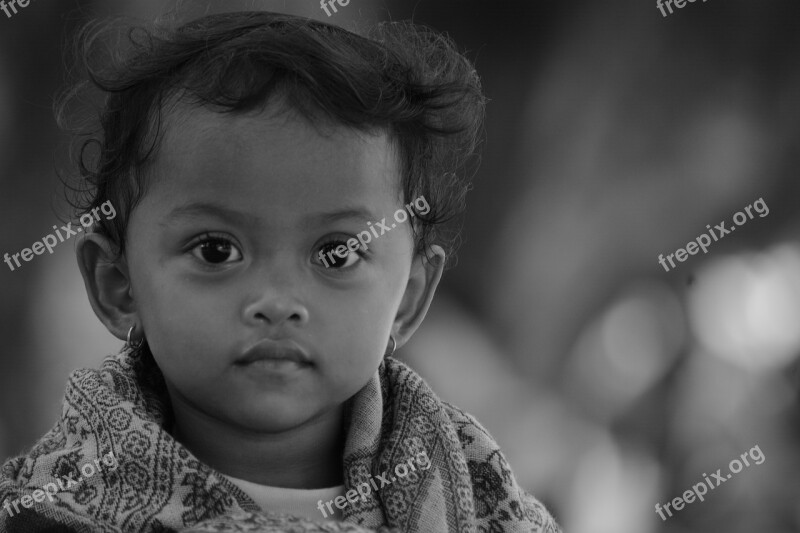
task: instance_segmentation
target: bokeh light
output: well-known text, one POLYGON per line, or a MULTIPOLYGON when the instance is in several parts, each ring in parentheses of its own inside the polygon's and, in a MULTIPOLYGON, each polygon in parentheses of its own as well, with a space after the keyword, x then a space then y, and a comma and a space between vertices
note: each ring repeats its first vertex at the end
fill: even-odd
POLYGON ((800 248, 795 244, 782 244, 762 253, 746 253, 715 260, 699 272, 696 286, 689 294, 689 314, 693 332, 702 344, 711 354, 750 370, 762 371, 784 366, 794 358, 800 348, 800 248))

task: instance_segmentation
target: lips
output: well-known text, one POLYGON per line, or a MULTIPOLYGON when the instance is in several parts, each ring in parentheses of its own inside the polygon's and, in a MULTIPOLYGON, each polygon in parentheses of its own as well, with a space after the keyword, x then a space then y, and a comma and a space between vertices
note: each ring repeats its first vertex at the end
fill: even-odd
POLYGON ((257 343, 245 351, 243 355, 235 360, 234 364, 240 366, 244 366, 261 361, 274 362, 293 362, 303 366, 311 365, 311 360, 305 351, 294 343, 289 341, 274 341, 266 339, 257 343))

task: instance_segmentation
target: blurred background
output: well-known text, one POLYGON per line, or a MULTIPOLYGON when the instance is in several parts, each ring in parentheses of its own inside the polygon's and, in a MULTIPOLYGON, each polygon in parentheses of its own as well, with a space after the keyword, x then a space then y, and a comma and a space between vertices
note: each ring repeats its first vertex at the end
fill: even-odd
MULTIPOLYGON (((419 370, 443 398, 474 414, 498 440, 521 483, 548 506, 568 533, 800 532, 800 364, 800 183, 800 6, 793 0, 692 2, 664 17, 652 0, 591 1, 353 0, 328 19, 315 0, 265 1, 63 0, 36 0, 10 18, 0 13, 0 253, 16 253, 45 236, 66 212, 56 171, 67 169, 67 136, 56 129, 51 101, 66 79, 64 39, 89 17, 124 15, 150 20, 177 8, 187 19, 207 12, 253 8, 300 14, 359 30, 378 20, 410 19, 448 33, 476 64, 488 97, 487 140, 465 219, 463 245, 419 334, 398 354, 419 370), (755 446, 767 457, 663 521, 654 506, 668 502, 755 446), (734 214, 761 198, 770 210, 667 272, 657 261, 724 220, 729 228, 734 214)), ((0 266, 0 460, 25 451, 55 422, 69 371, 94 365, 121 347, 92 314, 75 262, 73 240, 15 270, 0 266)))

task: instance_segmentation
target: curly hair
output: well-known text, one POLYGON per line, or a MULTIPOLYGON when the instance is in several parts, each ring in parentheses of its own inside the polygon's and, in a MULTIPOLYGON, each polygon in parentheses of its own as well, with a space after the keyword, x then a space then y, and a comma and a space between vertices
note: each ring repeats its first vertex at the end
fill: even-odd
POLYGON ((385 132, 396 147, 401 168, 403 201, 424 195, 431 207, 429 214, 419 216, 413 227, 417 254, 436 242, 451 256, 457 247, 458 233, 446 224, 462 213, 469 182, 479 159, 476 152, 481 136, 486 102, 476 70, 446 35, 409 22, 378 23, 363 36, 329 24, 301 17, 260 11, 209 15, 184 24, 140 25, 118 20, 89 22, 76 34, 76 55, 83 79, 62 94, 55 106, 59 124, 66 129, 69 104, 89 90, 102 97, 97 121, 76 138, 77 186, 69 186, 72 207, 84 213, 110 200, 119 214, 112 220, 101 220, 96 230, 110 239, 120 255, 125 253, 125 232, 130 215, 147 190, 147 167, 163 134, 163 117, 175 103, 206 108, 222 113, 242 113, 262 109, 277 98, 289 110, 295 111, 312 123, 339 125, 367 132, 385 132))

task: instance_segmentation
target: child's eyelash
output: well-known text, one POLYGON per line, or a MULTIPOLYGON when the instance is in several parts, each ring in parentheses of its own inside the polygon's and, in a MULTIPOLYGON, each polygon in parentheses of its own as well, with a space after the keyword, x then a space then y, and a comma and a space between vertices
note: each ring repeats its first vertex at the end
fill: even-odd
POLYGON ((212 232, 206 232, 202 234, 195 237, 187 244, 187 248, 191 249, 199 244, 207 242, 213 242, 218 241, 227 242, 235 244, 233 240, 229 237, 225 235, 212 232))
MULTIPOLYGON (((347 246, 347 242, 351 239, 355 239, 355 235, 351 237, 345 238, 333 237, 327 238, 320 244, 320 248, 331 245, 342 245, 347 246)), ((364 258, 367 253, 359 243, 359 247, 354 251, 364 258)))

